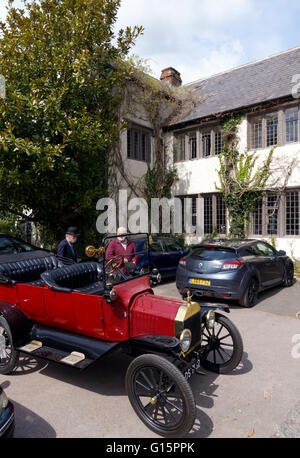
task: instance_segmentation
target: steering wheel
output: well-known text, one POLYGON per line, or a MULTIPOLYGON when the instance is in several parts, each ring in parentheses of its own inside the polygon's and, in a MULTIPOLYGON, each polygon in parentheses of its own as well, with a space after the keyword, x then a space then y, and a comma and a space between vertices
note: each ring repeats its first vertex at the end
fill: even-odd
POLYGON ((123 261, 122 257, 121 260, 119 262, 113 261, 116 259, 114 258, 119 258, 119 256, 115 256, 117 257, 112 258, 104 265, 105 271, 107 267, 111 265, 111 271, 110 269, 107 273, 108 275, 111 274, 121 266, 123 262, 123 261))

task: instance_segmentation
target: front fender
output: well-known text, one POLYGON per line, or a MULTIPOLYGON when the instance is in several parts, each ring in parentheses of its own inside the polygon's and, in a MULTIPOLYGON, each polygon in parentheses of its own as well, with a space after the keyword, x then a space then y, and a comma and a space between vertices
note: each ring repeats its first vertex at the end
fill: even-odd
POLYGON ((4 301, 0 301, 0 315, 4 317, 8 323, 10 328, 13 340, 14 346, 18 346, 21 345, 27 341, 32 327, 34 323, 29 319, 19 310, 13 305, 9 303, 4 301))
POLYGON ((158 353, 175 356, 180 352, 180 345, 179 340, 175 337, 170 337, 161 335, 153 334, 143 334, 127 340, 122 344, 123 348, 126 352, 132 353, 132 351, 139 353, 158 353))
POLYGON ((230 309, 228 305, 226 304, 217 304, 219 303, 214 304, 207 303, 205 304, 201 304, 201 318, 207 314, 210 310, 221 310, 227 313, 230 313, 230 309))

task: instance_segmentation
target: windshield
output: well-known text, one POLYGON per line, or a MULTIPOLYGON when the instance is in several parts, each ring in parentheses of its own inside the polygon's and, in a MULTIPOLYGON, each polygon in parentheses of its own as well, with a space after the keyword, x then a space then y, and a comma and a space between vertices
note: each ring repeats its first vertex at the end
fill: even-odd
POLYGON ((35 247, 19 239, 13 238, 15 237, 5 236, 0 236, 0 255, 3 254, 12 254, 37 250, 38 248, 35 247))
POLYGON ((150 273, 148 252, 149 254, 148 234, 123 234, 118 236, 117 235, 105 237, 103 244, 104 251, 102 259, 106 282, 114 284, 125 281, 150 273))

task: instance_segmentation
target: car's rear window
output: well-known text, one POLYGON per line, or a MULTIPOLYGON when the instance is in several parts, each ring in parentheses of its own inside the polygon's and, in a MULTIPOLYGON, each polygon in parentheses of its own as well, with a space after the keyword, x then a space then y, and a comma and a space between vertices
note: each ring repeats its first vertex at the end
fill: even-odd
POLYGON ((204 247, 197 247, 193 248, 191 255, 192 258, 195 258, 205 260, 215 260, 232 259, 236 258, 236 254, 234 250, 230 248, 218 247, 206 247, 202 246, 204 247))

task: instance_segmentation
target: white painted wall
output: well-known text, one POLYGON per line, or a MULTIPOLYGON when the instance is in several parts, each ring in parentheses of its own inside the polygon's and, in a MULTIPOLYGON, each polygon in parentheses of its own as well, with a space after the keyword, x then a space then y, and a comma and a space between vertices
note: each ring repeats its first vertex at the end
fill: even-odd
MULTIPOLYGON (((211 157, 180 162, 175 164, 178 171, 179 180, 173 187, 173 194, 179 196, 216 192, 215 183, 219 184, 219 180, 217 171, 219 167, 219 161, 218 157, 211 157)), ((274 168, 276 168, 275 176, 279 178, 278 184, 283 184, 286 174, 287 166, 292 162, 294 166, 292 173, 287 183, 287 187, 300 187, 300 143, 294 143, 275 148, 274 154, 274 168)), ((276 249, 286 250, 287 254, 300 259, 300 237, 287 237, 283 238, 275 237, 276 249)), ((247 150, 247 121, 245 117, 239 127, 238 138, 239 136, 239 150, 242 152, 247 150)), ((167 152, 170 163, 173 159, 173 136, 171 132, 166 135, 167 152)), ((267 158, 270 148, 266 149, 260 149, 256 151, 258 159, 256 164, 256 168, 262 165, 263 161, 267 158)), ((192 235, 188 235, 185 240, 189 245, 201 241, 202 237, 196 237, 192 235)), ((267 240, 271 243, 271 239, 267 240)))

